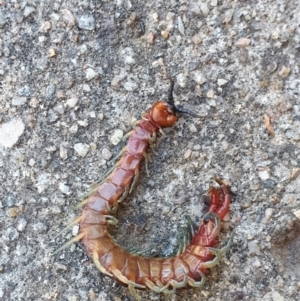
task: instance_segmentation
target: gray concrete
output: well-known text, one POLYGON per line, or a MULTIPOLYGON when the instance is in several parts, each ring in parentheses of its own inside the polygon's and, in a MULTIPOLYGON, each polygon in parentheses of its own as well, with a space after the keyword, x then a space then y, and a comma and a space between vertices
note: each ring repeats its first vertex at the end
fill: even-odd
POLYGON ((196 119, 183 115, 175 126, 166 130, 167 136, 157 139, 156 154, 150 152, 149 178, 142 167, 139 186, 118 211, 119 225, 111 230, 117 241, 124 246, 135 246, 161 256, 167 256, 175 249, 184 215, 188 213, 197 224, 205 212, 205 194, 215 177, 224 178, 231 187, 233 201, 220 238, 220 246, 235 228, 234 245, 218 267, 213 269, 203 289, 180 290, 174 295, 169 296, 140 292, 144 300, 206 300, 210 301, 233 300, 300 301, 300 212, 300 159, 300 105, 299 100, 300 10, 299 1, 276 0, 236 1, 223 0, 191 1, 186 0, 154 1, 117 0, 113 1, 31 1, 23 2, 0 0, 0 300, 43 300, 80 301, 133 300, 127 289, 98 271, 79 243, 53 257, 51 253, 78 232, 77 226, 58 239, 53 237, 81 212, 72 210, 78 196, 87 191, 109 167, 108 160, 121 149, 122 145, 116 145, 119 135, 129 131, 132 123, 159 98, 166 98, 170 76, 176 80, 175 91, 176 102, 203 115, 219 115, 213 119, 196 119), (271 122, 267 129, 267 116, 271 122))

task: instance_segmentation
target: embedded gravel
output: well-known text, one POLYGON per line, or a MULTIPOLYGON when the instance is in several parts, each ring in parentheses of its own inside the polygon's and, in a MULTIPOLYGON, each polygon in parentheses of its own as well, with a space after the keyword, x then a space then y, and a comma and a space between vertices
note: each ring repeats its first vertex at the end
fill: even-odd
POLYGON ((98 271, 78 242, 55 256, 50 254, 79 232, 77 225, 55 239, 56 234, 81 213, 71 209, 78 203, 78 197, 89 190, 111 165, 108 161, 124 147, 119 138, 129 131, 134 121, 159 98, 166 99, 170 78, 175 79, 175 102, 202 115, 217 115, 217 118, 198 119, 183 115, 174 127, 165 130, 166 136, 158 139, 154 153, 150 151, 149 178, 142 167, 140 181, 135 191, 121 207, 118 213, 119 225, 111 229, 113 236, 124 247, 138 246, 153 255, 167 256, 176 250, 184 215, 188 213, 197 224, 205 212, 205 193, 213 183, 212 177, 222 178, 230 185, 233 199, 220 239, 220 246, 235 229, 233 245, 220 264, 212 270, 203 289, 178 290, 175 295, 159 295, 146 291, 138 292, 144 300, 201 300, 214 301, 229 300, 300 301, 300 99, 300 3, 295 0, 260 0, 240 1, 202 0, 138 1, 134 0, 90 1, 16 1, 0 0, 0 296, 0 300, 133 301, 128 289, 98 271))

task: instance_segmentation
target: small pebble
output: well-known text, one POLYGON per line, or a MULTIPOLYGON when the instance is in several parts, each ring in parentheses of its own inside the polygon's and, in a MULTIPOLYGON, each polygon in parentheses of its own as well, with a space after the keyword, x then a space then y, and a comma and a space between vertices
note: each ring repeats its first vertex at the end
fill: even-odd
POLYGON ((249 255, 253 254, 260 255, 260 250, 258 246, 258 242, 255 240, 251 241, 249 241, 248 244, 248 249, 249 249, 248 253, 249 255))
POLYGON ((226 10, 225 14, 224 23, 229 23, 232 19, 232 18, 234 11, 233 9, 229 9, 227 10, 226 10))
POLYGON ((74 149, 77 154, 78 155, 82 157, 85 157, 89 151, 90 147, 88 144, 80 143, 78 143, 74 145, 74 149))
POLYGON ((156 37, 156 33, 154 32, 150 32, 147 37, 147 42, 149 45, 153 45, 155 41, 156 37))
POLYGON ((77 236, 79 232, 79 225, 75 225, 72 229, 72 234, 73 236, 77 236))
POLYGON ((71 11, 70 11, 66 9, 62 9, 61 11, 63 19, 64 20, 67 22, 67 26, 68 30, 71 30, 76 24, 76 19, 71 11))
POLYGON ((112 154, 107 148, 103 148, 102 153, 102 157, 106 160, 110 160, 112 156, 112 154))
POLYGON ((280 71, 279 70, 279 75, 283 78, 287 78, 289 76, 291 69, 289 67, 283 66, 282 67, 280 71))
POLYGON ((184 158, 187 159, 191 156, 192 151, 189 149, 187 150, 186 150, 184 154, 184 158))
POLYGON ((78 129, 78 125, 77 124, 73 124, 69 129, 70 133, 75 134, 77 133, 78 129))
POLYGON ((214 90, 209 90, 206 95, 207 97, 212 99, 212 97, 213 99, 215 95, 214 90))
POLYGON ((300 219, 300 209, 298 210, 294 212, 293 212, 295 216, 299 219, 300 219))
POLYGON ((50 21, 46 21, 44 22, 43 22, 39 29, 39 32, 43 33, 47 33, 52 29, 52 25, 50 21))
POLYGON ((86 79, 89 81, 97 77, 98 77, 98 73, 93 70, 95 69, 89 68, 88 68, 85 70, 86 74, 86 79))
POLYGON ((130 81, 128 81, 124 83, 124 86, 125 90, 129 91, 131 92, 136 90, 137 88, 138 90, 138 84, 136 82, 130 81))
POLYGON ((17 118, 8 122, 0 124, 0 145, 1 145, 8 148, 12 148, 18 141, 20 137, 23 133, 25 129, 25 125, 21 119, 17 118))
POLYGON ((224 79, 219 79, 217 80, 218 86, 220 86, 221 87, 228 83, 228 81, 224 79))
POLYGON ((23 14, 25 18, 27 17, 35 11, 35 8, 29 6, 25 6, 23 13, 23 14))
POLYGON ((192 70, 191 75, 192 77, 195 82, 200 85, 204 84, 206 82, 206 78, 205 77, 202 73, 201 71, 197 70, 193 71, 192 70))
POLYGON ((95 28, 95 20, 93 16, 91 15, 82 15, 77 19, 78 25, 78 26, 80 29, 89 30, 94 30, 95 28))
POLYGON ((68 153, 67 148, 63 147, 64 146, 60 146, 60 158, 64 160, 68 158, 68 153))
POLYGON ((178 74, 176 78, 177 78, 177 82, 178 84, 181 88, 185 88, 187 83, 187 79, 185 75, 183 73, 179 73, 181 74, 178 74))
POLYGON ((235 46, 241 47, 245 47, 249 45, 250 45, 251 40, 247 38, 243 38, 243 37, 239 39, 235 42, 235 46))
POLYGON ((155 12, 155 14, 154 12, 152 16, 154 21, 157 22, 159 21, 159 17, 157 12, 155 12))
POLYGON ((27 102, 27 98, 25 97, 16 97, 12 99, 12 105, 17 106, 21 106, 25 104, 27 102))
POLYGON ((50 100, 54 98, 56 90, 56 86, 53 84, 51 84, 46 87, 45 96, 46 100, 50 100))
POLYGON ((119 76, 118 75, 116 76, 112 79, 111 84, 112 87, 116 87, 119 86, 120 82, 120 80, 121 80, 119 76))
POLYGON ((261 267, 262 265, 258 257, 254 257, 252 261, 253 267, 257 269, 261 267))
POLYGON ((83 127, 87 127, 89 124, 87 119, 83 120, 79 120, 77 121, 79 125, 83 127))
POLYGON ((203 1, 200 6, 200 8, 204 16, 207 16, 209 13, 209 9, 207 3, 203 3, 203 1))
POLYGON ((109 140, 110 140, 110 141, 113 145, 117 145, 121 140, 123 137, 123 131, 119 129, 118 129, 114 130, 114 131, 109 140))
POLYGON ((192 123, 189 127, 190 132, 192 133, 196 133, 197 131, 197 129, 195 125, 193 124, 192 123))
POLYGON ((26 85, 26 86, 23 87, 18 90, 19 97, 20 96, 26 96, 26 97, 30 96, 31 92, 31 91, 30 87, 26 85))
POLYGON ((74 108, 78 102, 78 98, 75 97, 73 98, 68 99, 66 103, 70 108, 74 108))
POLYGON ((83 91, 89 93, 87 92, 91 92, 91 89, 89 85, 87 84, 83 84, 82 89, 83 91))
POLYGON ((169 38, 170 32, 166 30, 162 30, 164 31, 161 31, 161 35, 163 38, 163 39, 167 40, 169 38))
POLYGON ((267 208, 265 211, 265 215, 262 221, 263 224, 267 224, 271 218, 273 214, 273 209, 271 208, 267 208))
POLYGON ((23 212, 24 208, 24 207, 25 206, 21 205, 17 207, 13 207, 8 210, 7 215, 12 218, 14 218, 18 216, 19 214, 23 212))
POLYGON ((185 33, 184 26, 182 20, 180 16, 178 16, 178 29, 181 35, 184 35, 185 33))
POLYGON ((26 227, 27 223, 27 222, 24 218, 20 218, 17 225, 17 230, 20 232, 24 231, 26 227))
POLYGON ((191 39, 194 44, 197 45, 201 44, 202 41, 200 37, 199 38, 199 34, 198 36, 197 34, 193 36, 192 39, 191 39))
POLYGON ((259 176, 261 180, 265 181, 265 180, 269 179, 270 176, 268 171, 266 170, 260 170, 258 173, 259 176))
POLYGON ((48 56, 51 57, 51 58, 56 56, 56 52, 55 49, 51 48, 48 50, 48 56))

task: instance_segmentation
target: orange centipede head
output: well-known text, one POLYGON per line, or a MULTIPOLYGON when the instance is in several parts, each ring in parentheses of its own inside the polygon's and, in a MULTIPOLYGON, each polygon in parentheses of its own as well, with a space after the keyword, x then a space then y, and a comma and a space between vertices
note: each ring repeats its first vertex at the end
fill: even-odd
POLYGON ((177 120, 174 110, 166 101, 157 101, 152 107, 150 111, 150 117, 151 119, 157 126, 162 127, 168 127, 174 125, 177 120))

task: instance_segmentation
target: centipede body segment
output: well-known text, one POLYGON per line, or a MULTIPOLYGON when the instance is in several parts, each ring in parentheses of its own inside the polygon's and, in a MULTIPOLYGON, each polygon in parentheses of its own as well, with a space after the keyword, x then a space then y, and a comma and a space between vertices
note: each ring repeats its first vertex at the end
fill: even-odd
POLYGON ((191 239, 181 248, 176 256, 168 258, 147 258, 127 252, 119 245, 115 243, 108 231, 108 225, 116 225, 117 219, 112 215, 116 212, 119 203, 123 201, 132 190, 136 183, 139 176, 139 169, 143 160, 147 158, 146 149, 155 141, 157 134, 162 128, 174 125, 177 120, 176 112, 191 113, 174 105, 172 90, 173 90, 173 81, 169 93, 168 101, 158 101, 148 111, 144 113, 141 120, 137 122, 135 128, 128 135, 128 141, 111 173, 103 181, 81 205, 84 206, 80 217, 70 225, 80 222, 80 234, 57 251, 74 242, 81 240, 96 267, 103 273, 111 277, 115 277, 121 283, 128 286, 131 293, 137 300, 141 299, 135 289, 150 289, 158 293, 173 294, 177 288, 187 287, 202 287, 210 268, 214 267, 220 260, 222 256, 229 248, 231 244, 231 238, 226 246, 220 249, 216 249, 217 239, 221 229, 221 221, 228 212, 231 198, 226 186, 221 180, 216 180, 221 188, 213 188, 209 189, 210 201, 208 212, 203 218, 197 231, 191 234, 191 239))

